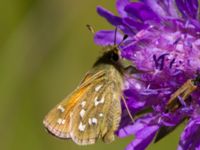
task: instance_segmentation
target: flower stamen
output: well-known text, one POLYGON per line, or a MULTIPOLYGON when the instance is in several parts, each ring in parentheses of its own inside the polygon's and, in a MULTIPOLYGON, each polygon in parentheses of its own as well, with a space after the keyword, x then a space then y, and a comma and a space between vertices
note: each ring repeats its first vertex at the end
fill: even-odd
POLYGON ((174 58, 173 58, 170 63, 169 68, 171 69, 173 65, 174 64, 176 59, 174 58))
POLYGON ((181 37, 177 38, 173 43, 173 45, 176 45, 181 39, 181 37))
POLYGON ((168 54, 164 54, 160 55, 157 59, 155 54, 154 56, 153 54, 153 61, 154 59, 156 69, 163 70, 164 66, 165 56, 170 55, 168 54))

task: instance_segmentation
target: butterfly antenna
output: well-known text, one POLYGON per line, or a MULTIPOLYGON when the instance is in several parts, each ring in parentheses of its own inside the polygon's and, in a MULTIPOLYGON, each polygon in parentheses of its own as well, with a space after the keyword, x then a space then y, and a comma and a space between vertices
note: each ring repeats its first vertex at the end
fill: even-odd
POLYGON ((116 45, 117 35, 117 33, 118 27, 115 28, 114 37, 114 45, 116 45))
POLYGON ((125 99, 123 95, 122 98, 123 101, 129 116, 132 122, 134 122, 134 119, 131 114, 130 109, 129 109, 125 99))
POLYGON ((95 34, 95 30, 94 29, 91 25, 87 24, 86 26, 90 32, 94 35, 95 34))
POLYGON ((122 40, 118 45, 118 47, 121 46, 128 37, 128 36, 129 35, 125 34, 122 40))

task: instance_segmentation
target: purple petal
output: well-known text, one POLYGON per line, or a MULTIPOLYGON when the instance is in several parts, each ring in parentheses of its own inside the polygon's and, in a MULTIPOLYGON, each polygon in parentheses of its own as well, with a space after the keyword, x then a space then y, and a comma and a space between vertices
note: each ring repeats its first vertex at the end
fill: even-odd
POLYGON ((153 0, 143 0, 143 2, 149 6, 158 16, 165 17, 167 15, 165 11, 163 9, 158 3, 157 1, 153 0))
POLYGON ((116 7, 119 14, 123 17, 127 16, 127 14, 124 9, 125 9, 125 6, 130 3, 130 0, 117 0, 116 3, 116 7))
POLYGON ((144 139, 148 136, 149 136, 153 133, 157 131, 159 127, 156 125, 152 125, 154 126, 148 126, 138 132, 137 132, 135 136, 137 137, 135 138, 144 139))
POLYGON ((135 134, 137 131, 142 129, 142 127, 143 129, 145 125, 141 123, 136 123, 133 125, 129 125, 125 127, 120 129, 118 133, 118 136, 121 138, 129 136, 135 134))
POLYGON ((135 29, 135 31, 139 31, 148 27, 148 25, 146 25, 143 23, 137 21, 129 18, 130 17, 125 17, 127 18, 123 18, 125 19, 123 20, 125 24, 126 24, 131 27, 135 29))
POLYGON ((195 149, 197 145, 198 146, 199 146, 200 138, 200 117, 198 118, 191 120, 193 119, 191 119, 184 130, 181 136, 178 149, 180 150, 183 149, 181 150, 195 149))
POLYGON ((129 4, 125 7, 125 10, 128 14, 134 18, 136 18, 142 21, 151 20, 155 20, 153 21, 157 20, 158 22, 159 18, 146 4, 145 4, 141 2, 133 2, 129 4))
POLYGON ((146 0, 140 0, 146 2, 149 7, 158 15, 162 17, 168 17, 166 18, 171 17, 178 18, 179 16, 177 10, 176 4, 174 0, 166 0, 158 1, 154 0, 156 1, 146 0))
POLYGON ((198 1, 196 0, 187 1, 183 0, 176 0, 176 3, 179 10, 185 18, 192 18, 196 19, 197 15, 198 7, 198 1))
POLYGON ((181 12, 184 17, 187 17, 188 16, 188 12, 186 11, 188 11, 186 6, 185 6, 183 1, 181 0, 176 0, 176 3, 180 12, 181 12))
POLYGON ((115 36, 115 31, 113 30, 102 30, 98 32, 96 32, 94 39, 95 43, 98 45, 105 46, 110 45, 114 45, 115 43, 114 44, 115 37, 116 35, 116 44, 120 43, 122 41, 123 37, 120 33, 117 33, 115 36))
POLYGON ((176 4, 175 1, 169 0, 168 1, 168 10, 170 15, 176 18, 180 17, 179 16, 177 10, 176 4))
POLYGON ((155 136, 157 131, 160 128, 157 126, 150 126, 145 128, 144 128, 141 130, 136 134, 136 138, 126 147, 126 150, 144 150, 151 142, 155 136))
POLYGON ((126 126, 127 127, 120 128, 120 130, 118 132, 118 136, 121 137, 125 137, 131 135, 136 134, 141 131, 145 128, 149 126, 150 123, 151 125, 151 122, 155 122, 157 119, 157 117, 152 114, 147 114, 149 115, 145 115, 141 117, 134 122, 134 124, 126 126))
POLYGON ((98 6, 97 9, 98 14, 106 19, 107 19, 107 21, 111 23, 111 24, 115 26, 122 25, 123 23, 122 24, 122 19, 121 18, 116 16, 112 13, 104 8, 100 6, 98 6))
POLYGON ((198 0, 189 0, 191 1, 186 1, 186 5, 188 9, 189 13, 190 14, 192 18, 197 19, 199 18, 197 18, 198 8, 198 0))

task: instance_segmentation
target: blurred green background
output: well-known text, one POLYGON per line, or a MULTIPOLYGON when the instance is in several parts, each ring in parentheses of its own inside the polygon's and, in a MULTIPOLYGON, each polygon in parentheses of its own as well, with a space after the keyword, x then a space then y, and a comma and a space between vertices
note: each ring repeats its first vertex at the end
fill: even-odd
MULTIPOLYGON (((3 150, 68 150, 102 150, 100 149, 108 150, 113 149, 122 150, 133 138, 118 139, 111 144, 104 144, 99 140, 96 145, 88 146, 78 146, 68 139, 68 141, 57 139, 45 132, 42 123, 43 118, 48 111, 71 91, 75 88, 85 73, 91 66, 101 51, 100 47, 95 46, 92 35, 85 27, 86 24, 92 24, 97 30, 102 29, 114 29, 106 21, 97 15, 96 10, 96 5, 102 5, 116 13, 114 0, 102 0, 100 1, 94 0, 81 1, 59 0, 2 0, 0 2, 0 94, 0 149, 3 150)), ((153 144, 147 149, 152 150, 161 150, 175 149, 178 142, 179 135, 182 129, 181 126, 178 130, 157 144, 153 144)))

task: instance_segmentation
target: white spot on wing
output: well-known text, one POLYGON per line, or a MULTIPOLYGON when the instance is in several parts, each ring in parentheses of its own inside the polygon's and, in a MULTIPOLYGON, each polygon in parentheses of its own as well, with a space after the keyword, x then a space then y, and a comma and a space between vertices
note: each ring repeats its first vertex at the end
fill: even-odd
POLYGON ((61 124, 62 120, 60 117, 57 121, 58 124, 61 124))
POLYGON ((89 125, 96 125, 98 121, 97 119, 93 117, 94 118, 89 118, 88 121, 89 125))
POLYGON ((63 119, 62 122, 62 124, 65 124, 65 119, 63 119))
POLYGON ((83 108, 80 112, 81 119, 82 117, 83 119, 84 113, 85 115, 85 110, 83 108))
POLYGON ((82 108, 86 105, 86 101, 82 101, 81 104, 82 108))
POLYGON ((92 119, 90 117, 88 120, 89 125, 93 124, 92 123, 92 119))
POLYGON ((81 122, 80 121, 79 127, 78 127, 80 131, 84 131, 86 127, 86 123, 85 125, 81 122))
POLYGON ((101 113, 100 112, 99 117, 103 117, 103 113, 101 113))
POLYGON ((65 124, 65 119, 63 119, 59 118, 57 121, 58 124, 65 124))
POLYGON ((56 108, 62 112, 66 111, 64 110, 66 109, 62 106, 60 105, 56 108))
POLYGON ((92 124, 97 124, 97 119, 96 118, 92 118, 92 124))
POLYGON ((100 104, 104 103, 104 97, 101 98, 101 100, 98 100, 98 97, 95 97, 94 104, 96 107, 99 103, 100 104))
POLYGON ((95 91, 98 92, 101 88, 103 85, 99 85, 95 87, 95 91))

